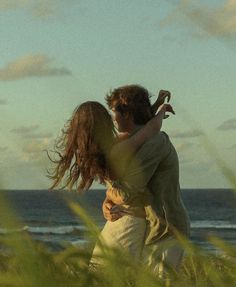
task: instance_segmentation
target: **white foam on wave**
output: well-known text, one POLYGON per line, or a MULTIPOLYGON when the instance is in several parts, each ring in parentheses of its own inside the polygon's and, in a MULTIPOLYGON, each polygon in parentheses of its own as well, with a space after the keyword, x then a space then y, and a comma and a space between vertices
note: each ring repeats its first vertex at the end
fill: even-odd
POLYGON ((195 221, 191 222, 191 228, 196 229, 200 228, 205 229, 209 228, 210 229, 236 229, 236 224, 231 223, 226 221, 219 221, 209 220, 205 220, 203 221, 195 221))
POLYGON ((69 242, 74 246, 82 246, 88 243, 88 240, 84 239, 78 239, 80 240, 75 240, 69 242))
POLYGON ((69 234, 78 231, 85 231, 86 229, 86 227, 82 225, 71 225, 67 226, 25 226, 19 229, 8 229, 0 228, 0 234, 6 234, 20 232, 26 231, 33 234, 59 234, 57 235, 69 234))

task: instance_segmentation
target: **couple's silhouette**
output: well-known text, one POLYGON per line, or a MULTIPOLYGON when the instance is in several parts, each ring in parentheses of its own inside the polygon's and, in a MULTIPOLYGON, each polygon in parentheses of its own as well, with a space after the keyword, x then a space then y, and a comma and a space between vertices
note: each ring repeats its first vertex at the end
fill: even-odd
MULTIPOLYGON (((144 87, 137 85, 126 85, 113 90, 105 97, 111 113, 100 103, 91 101, 86 102, 77 107, 64 129, 62 134, 57 143, 55 152, 59 155, 58 160, 54 160, 55 168, 50 176, 53 181, 52 189, 64 181, 64 187, 71 189, 75 186, 79 190, 85 190, 89 189, 94 180, 107 185, 106 197, 103 204, 103 213, 107 221, 101 233, 106 245, 119 248, 128 253, 138 260, 142 261, 161 277, 167 266, 177 270, 182 260, 183 250, 176 238, 178 233, 189 237, 189 220, 181 198, 179 182, 179 165, 177 153, 168 136, 165 132, 161 132, 162 120, 167 117, 166 112, 175 113, 170 105, 164 103, 166 98, 170 101, 170 93, 166 91, 160 91, 157 100, 151 106, 149 93, 144 87)), ((100 246, 96 245, 89 265, 95 267, 103 264, 100 246)))

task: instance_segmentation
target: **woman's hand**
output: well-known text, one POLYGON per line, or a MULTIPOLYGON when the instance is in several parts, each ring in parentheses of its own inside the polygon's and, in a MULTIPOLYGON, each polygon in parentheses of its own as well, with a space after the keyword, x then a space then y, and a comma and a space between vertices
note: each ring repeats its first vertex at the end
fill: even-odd
POLYGON ((118 220, 121 216, 122 218, 122 214, 120 213, 119 206, 114 204, 111 200, 106 197, 106 198, 103 203, 102 207, 103 213, 105 219, 112 222, 118 220))
POLYGON ((166 118, 170 116, 165 114, 167 112, 171 112, 169 113, 175 114, 175 113, 171 105, 169 104, 164 104, 160 106, 158 112, 155 117, 151 119, 146 125, 146 137, 147 137, 160 131, 161 129, 162 122, 163 118, 166 118))
POLYGON ((164 119, 165 118, 169 117, 169 115, 165 115, 166 112, 171 112, 169 113, 175 114, 175 113, 172 106, 169 104, 163 104, 159 107, 157 115, 160 114, 158 113, 163 114, 164 119))
POLYGON ((171 93, 169 91, 165 90, 160 90, 157 101, 158 101, 160 105, 164 104, 166 98, 167 98, 167 102, 169 102, 171 98, 171 93))
POLYGON ((158 97, 156 101, 152 106, 152 110, 154 114, 156 113, 159 107, 163 104, 164 104, 164 103, 167 98, 167 102, 169 102, 171 98, 171 93, 169 91, 165 90, 160 90, 158 97))

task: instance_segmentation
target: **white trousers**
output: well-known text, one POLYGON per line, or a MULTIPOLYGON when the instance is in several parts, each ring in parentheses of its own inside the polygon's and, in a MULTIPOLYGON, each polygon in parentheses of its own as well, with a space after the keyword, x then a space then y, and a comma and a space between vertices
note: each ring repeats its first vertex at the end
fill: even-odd
POLYGON ((148 245, 144 247, 142 256, 144 264, 149 268, 150 268, 152 272, 161 278, 164 278, 168 271, 169 270, 177 271, 181 265, 182 259, 184 254, 184 250, 177 240, 173 237, 169 237, 165 239, 158 241, 155 243, 148 245))
MULTIPOLYGON (((123 251, 127 253, 131 256, 136 259, 140 259, 144 244, 145 235, 146 229, 146 220, 143 218, 135 217, 131 215, 126 215, 113 222, 107 221, 104 227, 101 232, 100 237, 103 241, 107 247, 118 248, 123 251)), ((90 263, 95 266, 95 265, 102 264, 101 258, 98 257, 102 255, 102 250, 98 244, 96 244, 94 249, 90 263)))
MULTIPOLYGON (((144 245, 146 226, 147 222, 144 218, 140 218, 129 215, 126 215, 113 222, 107 221, 100 234, 100 238, 106 247, 117 248, 133 257, 132 258, 137 260, 141 259, 145 266, 155 274, 161 278, 164 278, 167 273, 168 269, 178 271, 182 261, 184 251, 176 239, 172 237, 167 238, 149 245, 144 245)), ((102 258, 103 252, 99 244, 96 244, 90 261, 90 269, 95 269, 99 266, 104 265, 104 262, 102 258)))

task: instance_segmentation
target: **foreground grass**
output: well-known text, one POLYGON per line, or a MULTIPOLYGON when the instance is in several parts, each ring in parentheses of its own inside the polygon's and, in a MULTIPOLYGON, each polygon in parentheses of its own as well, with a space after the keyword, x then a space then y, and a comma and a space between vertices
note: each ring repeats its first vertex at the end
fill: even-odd
MULTIPOLYGON (((197 286, 236 286, 236 248, 227 244, 221 240, 213 237, 208 239, 212 244, 219 249, 222 255, 218 256, 206 253, 202 250, 183 238, 179 238, 180 242, 184 247, 186 251, 186 255, 181 268, 177 274, 169 272, 168 276, 163 280, 159 279, 143 266, 141 262, 134 262, 132 259, 116 250, 110 250, 104 247, 104 259, 107 264, 105 267, 96 271, 90 271, 88 267, 91 252, 89 248, 81 249, 77 247, 69 247, 65 250, 56 254, 49 251, 43 245, 36 243, 26 234, 9 234, 0 240, 0 247, 2 247, 2 252, 0 252, 0 286, 13 287, 39 287, 68 286, 72 287, 76 286, 91 287, 122 287, 133 286, 137 287, 178 286, 184 287, 197 286)), ((13 215, 3 198, 1 201, 0 211, 5 227, 10 228, 17 227, 16 217, 13 215)), ((97 228, 80 206, 70 203, 70 207, 81 217, 88 228, 92 238, 96 238, 99 232, 97 228)))
POLYGON ((61 253, 55 254, 49 253, 40 246, 36 245, 28 251, 28 257, 23 258, 19 255, 0 255, 0 286, 15 286, 19 287, 36 286, 102 286, 109 286, 113 287, 124 286, 196 286, 235 286, 236 281, 235 268, 235 262, 232 258, 211 256, 202 254, 193 254, 185 257, 182 267, 178 274, 169 274, 168 280, 161 280, 157 278, 149 272, 140 264, 136 264, 125 257, 115 257, 109 259, 109 267, 105 268, 96 272, 89 272, 88 267, 89 254, 85 251, 74 247, 69 248, 61 253))

